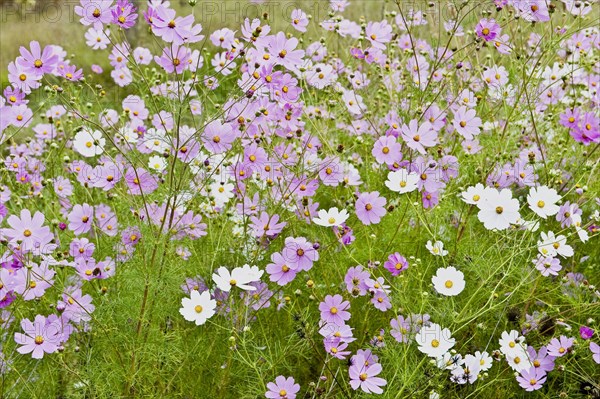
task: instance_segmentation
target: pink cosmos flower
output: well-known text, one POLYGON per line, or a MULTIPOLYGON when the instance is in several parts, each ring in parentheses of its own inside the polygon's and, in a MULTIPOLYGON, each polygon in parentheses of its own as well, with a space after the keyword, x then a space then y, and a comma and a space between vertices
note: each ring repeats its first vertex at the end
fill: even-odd
POLYGON ((53 50, 51 46, 46 46, 42 52, 39 42, 35 41, 31 41, 30 44, 31 51, 22 46, 20 48, 21 57, 17 58, 17 63, 30 73, 39 76, 48 73, 52 73, 58 62, 58 56, 54 54, 53 50))
POLYGON ((335 296, 327 295, 324 299, 324 301, 319 304, 319 309, 321 313, 321 320, 326 323, 333 323, 337 325, 344 325, 346 320, 350 320, 351 314, 346 310, 350 308, 350 304, 348 301, 344 301, 342 296, 338 294, 334 295, 335 296))
POLYGON ((376 192, 369 192, 361 193, 358 198, 355 205, 356 213, 357 216, 362 223, 366 225, 375 224, 379 223, 381 219, 387 212, 385 208, 387 200, 379 195, 379 192, 375 191, 376 192))
POLYGON ((499 35, 501 31, 501 27, 496 22, 493 18, 489 20, 484 18, 480 20, 475 29, 476 35, 482 38, 486 41, 491 41, 495 39, 499 35))
POLYGON ((546 380, 546 373, 543 371, 534 367, 522 369, 519 376, 517 376, 517 380, 522 388, 523 388, 527 391, 532 391, 540 389, 546 380))
POLYGON ((130 167, 127 170, 125 174, 125 181, 129 189, 129 192, 133 195, 147 195, 155 191, 158 187, 158 182, 155 176, 150 173, 143 168, 139 168, 135 169, 130 167))
POLYGON ((21 327, 24 333, 15 333, 14 337, 16 344, 21 345, 17 350, 20 354, 26 354, 31 353, 32 358, 37 359, 42 359, 45 353, 54 353, 58 348, 61 343, 61 330, 52 324, 48 325, 47 320, 43 315, 37 315, 33 322, 26 318, 21 320, 21 327))
POLYGON ((44 226, 45 216, 41 213, 36 211, 32 218, 29 209, 22 209, 20 213, 20 217, 13 215, 9 216, 7 220, 9 227, 0 229, 0 234, 6 237, 11 244, 20 246, 21 251, 28 252, 38 248, 42 248, 50 243, 54 237, 49 227, 44 226))
POLYGON ((410 121, 408 127, 405 123, 401 129, 402 137, 410 149, 416 150, 422 154, 426 153, 425 147, 431 147, 437 144, 437 134, 430 123, 427 121, 418 126, 418 121, 414 119, 410 121))
POLYGON ((476 111, 473 109, 468 109, 464 106, 460 106, 454 113, 453 125, 457 132, 463 136, 466 140, 471 140, 480 133, 480 127, 482 123, 481 119, 476 115, 476 111))
POLYGON ((75 235, 80 235, 89 232, 91 229, 93 224, 94 208, 90 205, 85 203, 82 205, 78 204, 74 206, 68 216, 69 223, 68 228, 73 231, 75 235))
POLYGON ((558 339, 554 337, 547 346, 548 354, 555 357, 561 357, 567 354, 569 349, 570 349, 574 342, 575 339, 562 336, 558 339))
POLYGON ((369 22, 366 28, 366 37, 369 41, 373 47, 383 50, 385 50, 387 43, 391 41, 392 37, 392 26, 385 20, 379 22, 369 22))
POLYGON ((295 399, 297 393, 300 389, 300 385, 295 382, 293 377, 277 376, 275 382, 271 382, 267 383, 267 387, 268 391, 265 393, 265 397, 271 399, 295 399))
POLYGON ((361 388, 364 392, 378 394, 384 393, 381 387, 386 385, 388 381, 376 376, 382 372, 382 366, 378 363, 370 364, 363 355, 358 355, 358 354, 352 357, 352 364, 349 369, 350 385, 355 390, 361 388))
POLYGON ((296 9, 292 11, 291 15, 292 25, 297 31, 302 32, 306 32, 309 21, 306 14, 300 9, 296 9))
POLYGON ((154 61, 165 69, 166 73, 173 73, 180 74, 184 72, 189 65, 188 61, 190 57, 190 50, 186 47, 174 44, 170 47, 164 47, 161 57, 155 56, 154 61))
POLYGON ((397 142, 397 139, 393 136, 381 136, 375 143, 372 150, 372 154, 375 158, 377 162, 381 164, 392 165, 402 160, 401 144, 397 142))
POLYGON ((276 252, 271 255, 271 263, 266 266, 266 270, 269 275, 271 281, 283 286, 293 281, 296 276, 297 272, 290 267, 281 253, 276 252))
POLYGON ((102 29, 103 24, 109 24, 112 20, 111 8, 113 4, 113 0, 80 0, 81 5, 74 8, 75 13, 81 17, 80 22, 86 26, 92 25, 97 29, 102 29))

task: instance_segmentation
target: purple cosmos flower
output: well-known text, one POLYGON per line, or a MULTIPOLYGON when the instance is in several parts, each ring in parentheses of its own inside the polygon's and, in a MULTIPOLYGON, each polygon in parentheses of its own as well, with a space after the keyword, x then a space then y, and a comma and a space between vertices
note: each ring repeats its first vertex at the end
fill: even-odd
POLYGON ((269 275, 272 282, 275 282, 281 286, 283 286, 293 281, 296 276, 296 271, 286 264, 286 261, 282 254, 278 252, 276 252, 271 255, 271 263, 266 266, 266 270, 269 275))
POLYGON ((355 390, 361 388, 364 392, 369 393, 381 394, 384 391, 379 387, 387 385, 386 380, 376 376, 382 372, 382 366, 378 363, 367 365, 369 364, 363 355, 356 355, 352 357, 352 364, 349 369, 350 383, 351 387, 355 390))
POLYGON ((350 308, 350 304, 348 301, 344 301, 342 296, 338 294, 334 295, 335 296, 327 295, 324 300, 324 301, 319 304, 319 309, 321 313, 321 320, 327 323, 333 323, 339 325, 345 324, 345 321, 350 319, 351 314, 346 310, 350 308))
POLYGON ((37 315, 33 322, 26 318, 21 320, 21 327, 24 333, 15 333, 14 337, 16 344, 21 345, 17 350, 19 353, 24 354, 31 353, 32 358, 37 359, 42 359, 45 353, 54 353, 58 348, 61 343, 61 332, 52 324, 47 326, 47 319, 42 315, 37 315))
POLYGON ((49 227, 44 226, 45 217, 42 213, 37 212, 31 217, 31 212, 27 209, 21 209, 20 218, 14 215, 9 216, 7 220, 9 227, 0 229, 0 233, 6 237, 12 245, 19 245, 21 252, 28 252, 37 248, 42 249, 48 245, 54 237, 49 227))
POLYGON ((392 40, 393 27, 385 20, 384 20, 380 22, 369 22, 366 28, 366 37, 374 48, 382 50, 386 50, 386 44, 392 40))
POLYGON ((62 301, 59 301, 56 308, 61 310, 63 315, 67 320, 71 320, 72 322, 77 323, 84 321, 91 321, 91 313, 95 310, 95 306, 92 303, 92 298, 89 294, 83 295, 80 288, 70 287, 62 296, 62 301))
POLYGON ((594 334, 594 330, 587 326, 581 326, 579 330, 580 334, 580 337, 585 340, 588 340, 592 338, 594 334))
POLYGON ((143 168, 128 168, 125 175, 125 180, 129 189, 129 191, 132 195, 136 195, 149 194, 155 191, 158 187, 158 182, 155 176, 154 176, 143 168))
POLYGON ((80 22, 86 26, 93 25, 95 29, 102 29, 103 24, 108 24, 112 21, 111 8, 113 4, 113 0, 80 0, 81 5, 74 8, 75 13, 81 17, 80 22))
POLYGON ((188 60, 190 59, 191 54, 190 50, 186 47, 174 44, 170 47, 164 47, 161 57, 155 56, 154 61, 165 69, 166 73, 172 73, 181 74, 188 68, 189 64, 188 60))
POLYGON ((527 349, 528 359, 533 366, 537 369, 541 370, 545 373, 551 372, 554 368, 554 363, 555 357, 548 354, 547 346, 542 346, 537 353, 533 347, 529 346, 527 349))
POLYGON ((277 376, 275 382, 271 382, 267 383, 267 388, 270 390, 265 393, 265 397, 271 399, 295 399, 297 393, 300 389, 300 385, 296 383, 293 377, 277 376))
POLYGON ((521 387, 522 387, 527 391, 532 391, 540 389, 546 380, 546 374, 545 372, 534 367, 532 367, 527 369, 523 369, 517 379, 521 387))
POLYGON ((305 237, 300 237, 296 238, 292 237, 287 237, 285 240, 285 247, 282 252, 282 255, 290 268, 296 271, 307 271, 311 269, 313 265, 313 263, 319 259, 319 254, 314 248, 312 243, 308 242, 305 237))
POLYGON ((76 238, 71 241, 69 249, 69 254, 74 258, 91 258, 95 249, 95 243, 91 242, 86 238, 76 238))
POLYGON ((87 204, 82 204, 84 205, 76 204, 68 215, 69 225, 69 229, 74 232, 75 235, 80 235, 88 232, 91 230, 93 222, 94 209, 91 205, 87 204))
POLYGON ((279 64, 292 71, 297 71, 299 66, 303 64, 303 58, 305 54, 305 51, 300 49, 296 49, 299 43, 298 39, 294 37, 288 38, 284 32, 278 32, 276 35, 263 39, 263 43, 274 61, 279 64))
POLYGON ((392 165, 402 160, 401 145, 394 136, 381 136, 375 143, 372 150, 372 154, 375 158, 377 162, 381 164, 392 165))
POLYGON ((565 355, 571 347, 573 345, 574 339, 563 336, 560 336, 560 339, 553 338, 547 346, 548 354, 555 357, 561 357, 565 355))
POLYGON ((18 64, 24 68, 28 72, 38 76, 48 73, 52 73, 58 62, 58 56, 54 52, 51 46, 46 46, 42 52, 39 42, 35 41, 31 41, 30 44, 31 51, 22 46, 20 48, 21 57, 17 59, 18 64))
POLYGON ((121 27, 121 28, 128 29, 134 26, 138 15, 136 12, 136 7, 131 3, 127 0, 118 0, 117 5, 111 9, 112 20, 112 24, 113 23, 121 27))
POLYGON ((552 275, 556 276, 562 268, 559 258, 545 257, 541 255, 538 255, 537 259, 533 261, 535 264, 536 269, 540 271, 543 276, 547 276, 552 275))
POLYGON ((363 296, 367 294, 368 288, 365 282, 370 277, 370 273, 362 268, 364 267, 358 266, 349 268, 345 276, 344 281, 346 284, 346 288, 349 293, 354 296, 363 296))
POLYGON ((499 35, 501 31, 501 27, 496 22, 493 18, 489 20, 484 18, 480 20, 475 29, 475 31, 478 37, 482 38, 486 41, 492 41, 499 35))
POLYGON ((476 116, 476 111, 473 109, 469 109, 465 106, 460 106, 454 113, 453 125, 457 132, 463 136, 466 140, 471 140, 480 133, 480 129, 482 122, 480 118, 476 116))
POLYGON ((437 133, 433 128, 431 124, 427 121, 423 123, 419 126, 417 119, 410 120, 408 127, 405 123, 401 129, 401 134, 408 147, 422 154, 426 153, 425 147, 431 147, 436 145, 437 141, 437 133))
POLYGON ((142 235, 138 227, 132 226, 123 230, 121 234, 121 244, 128 246, 134 246, 138 244, 142 237, 142 235))
POLYGON ((197 276, 193 278, 186 278, 185 283, 181 287, 181 288, 185 294, 190 294, 194 290, 200 292, 207 291, 208 287, 202 276, 197 276))
POLYGON ((400 254, 397 252, 388 256, 388 260, 384 263, 384 267, 394 276, 397 276, 403 271, 407 269, 409 265, 406 259, 400 254))
MULTIPOLYGON (((33 90, 41 86, 41 81, 40 83, 41 76, 34 73, 29 72, 26 68, 14 62, 10 62, 8 66, 8 78, 12 86, 22 91, 23 93, 28 94, 33 90)), ((6 110, 11 111, 7 106, 6 110)))
POLYGON ((590 342, 590 350, 592 353, 592 357, 595 362, 599 364, 600 364, 600 345, 594 342, 590 342))
POLYGON ((340 337, 332 336, 334 337, 326 337, 323 341, 325 350, 329 355, 338 359, 343 360, 348 356, 352 352, 344 350, 348 347, 348 343, 343 341, 340 337))
POLYGON ((396 318, 391 320, 390 324, 392 328, 390 333, 398 342, 405 343, 409 343, 409 334, 411 331, 411 323, 401 315, 396 318))
POLYGON ((259 217, 255 216, 251 216, 251 227, 253 231, 255 237, 259 238, 265 235, 269 237, 273 237, 281 233, 282 229, 288 224, 284 222, 279 223, 279 215, 277 214, 271 216, 265 212, 262 212, 259 217))
POLYGON ((296 9, 292 11, 291 15, 292 25, 297 31, 302 32, 306 32, 306 27, 308 26, 309 22, 307 15, 300 9, 296 9))
POLYGON ((375 224, 379 223, 381 219, 387 212, 385 208, 387 200, 379 195, 379 192, 375 191, 376 192, 369 192, 361 193, 358 198, 355 205, 356 213, 357 216, 362 223, 366 225, 375 224))

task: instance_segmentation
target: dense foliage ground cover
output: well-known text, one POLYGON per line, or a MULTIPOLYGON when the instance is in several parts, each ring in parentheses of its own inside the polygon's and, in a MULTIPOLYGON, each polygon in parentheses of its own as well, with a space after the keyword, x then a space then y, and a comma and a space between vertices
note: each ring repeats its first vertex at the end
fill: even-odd
MULTIPOLYGON (((378 396, 392 398, 600 397, 600 244, 600 150, 600 41, 598 4, 573 0, 414 2, 371 1, 372 7, 383 10, 381 19, 366 18, 352 9, 366 4, 350 1, 292 2, 243 19, 241 25, 202 26, 195 16, 207 3, 192 1, 176 10, 168 1, 82 0, 75 5, 72 34, 82 35, 89 47, 85 56, 71 54, 58 37, 16 44, 20 55, 2 67, 3 95, 0 100, 0 218, 1 396, 36 398, 156 397, 175 398, 346 398, 378 396)), ((257 10, 270 2, 253 1, 257 10)))

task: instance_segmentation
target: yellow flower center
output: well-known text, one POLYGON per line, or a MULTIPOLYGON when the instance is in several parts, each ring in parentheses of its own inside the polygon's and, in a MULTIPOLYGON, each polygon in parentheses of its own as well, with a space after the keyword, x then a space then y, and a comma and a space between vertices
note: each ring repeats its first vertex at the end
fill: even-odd
POLYGON ((431 341, 431 345, 434 349, 435 348, 439 347, 440 342, 436 339, 434 339, 431 341))
POLYGON ((537 205, 539 208, 543 208, 545 206, 545 202, 541 200, 539 201, 538 201, 537 205))
POLYGON ((337 314, 338 310, 336 307, 332 307, 330 310, 330 313, 335 314, 337 314))
POLYGON ((453 287, 453 282, 451 280, 447 280, 445 283, 445 287, 449 289, 453 287))
POLYGON ((203 309, 201 305, 196 305, 194 308, 195 312, 197 313, 201 313, 203 309))
POLYGON ((25 237, 29 237, 33 234, 32 233, 30 230, 26 229, 23 233, 23 234, 25 237))
POLYGON ((499 206, 495 208, 495 210, 497 214, 502 214, 504 210, 503 211, 503 207, 499 206))
POLYGON ((34 340, 34 342, 38 345, 39 345, 43 344, 44 340, 43 336, 37 335, 34 340))

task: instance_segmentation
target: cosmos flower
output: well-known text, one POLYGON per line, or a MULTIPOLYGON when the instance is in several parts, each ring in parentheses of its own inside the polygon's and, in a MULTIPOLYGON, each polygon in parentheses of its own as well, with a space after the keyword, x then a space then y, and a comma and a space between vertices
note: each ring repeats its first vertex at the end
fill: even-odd
POLYGON ((277 376, 274 382, 267 383, 267 387, 268 391, 264 394, 266 398, 275 399, 295 399, 297 394, 300 389, 300 385, 296 383, 293 377, 277 376))
POLYGON ((317 225, 326 227, 339 226, 343 224, 347 220, 349 216, 347 211, 343 208, 340 212, 337 207, 333 207, 328 210, 321 209, 318 213, 318 217, 313 218, 312 221, 317 225))
POLYGON ((216 305, 216 301, 212 299, 208 291, 204 291, 201 293, 197 290, 191 290, 190 294, 190 298, 182 298, 182 306, 179 310, 180 314, 184 317, 185 320, 193 322, 197 325, 202 325, 215 314, 216 305))
POLYGON ((464 274, 460 271, 453 267, 449 267, 445 268, 438 268, 435 275, 432 278, 432 282, 436 291, 441 294, 447 296, 456 296, 464 290, 465 286, 464 274))
POLYGON ((500 230, 505 230, 512 224, 516 223, 520 217, 519 210, 520 206, 518 200, 512 198, 512 191, 508 189, 504 189, 500 191, 492 189, 485 192, 482 200, 477 203, 479 210, 478 217, 487 229, 491 230, 495 229, 500 230))
POLYGON ((427 326, 423 326, 419 332, 415 336, 415 341, 417 342, 419 351, 420 351, 430 357, 436 358, 442 356, 452 348, 455 344, 455 339, 451 337, 451 333, 449 329, 440 327, 440 325, 432 323, 427 326))
POLYGON ((387 200, 379 195, 379 192, 375 191, 376 192, 366 192, 359 195, 355 205, 356 213, 357 216, 362 223, 366 225, 375 224, 379 223, 381 219, 387 212, 385 207, 387 200))
POLYGON ((253 291, 257 289, 249 283, 260 281, 260 278, 264 272, 255 266, 244 265, 243 267, 236 267, 231 272, 225 267, 219 267, 216 272, 212 276, 213 280, 219 289, 223 291, 228 292, 234 287, 244 290, 253 291))
POLYGON ((344 325, 346 321, 350 319, 350 313, 346 310, 350 308, 350 304, 348 301, 344 301, 342 295, 327 295, 324 300, 324 301, 319 304, 319 309, 321 313, 321 320, 326 323, 332 323, 338 325, 344 325))
POLYGON ((527 369, 523 369, 517 377, 517 380, 522 388, 523 388, 527 391, 532 391, 540 389, 546 380, 546 373, 543 371, 532 367, 527 369))
POLYGON ((363 355, 356 354, 351 358, 352 363, 349 369, 350 385, 355 390, 360 389, 366 393, 380 394, 384 392, 381 386, 385 386, 388 382, 382 378, 376 376, 382 372, 382 367, 379 363, 369 364, 363 355))

